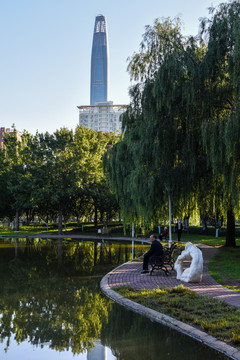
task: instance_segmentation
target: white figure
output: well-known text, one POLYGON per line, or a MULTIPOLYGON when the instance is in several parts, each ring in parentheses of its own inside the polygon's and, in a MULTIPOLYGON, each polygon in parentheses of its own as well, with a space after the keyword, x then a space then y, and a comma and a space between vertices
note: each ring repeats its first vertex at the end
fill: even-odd
POLYGON ((194 246, 192 243, 188 242, 185 246, 185 250, 183 250, 181 254, 178 257, 174 265, 174 267, 177 273, 177 279, 186 282, 200 282, 202 279, 203 263, 203 259, 201 250, 194 246), (190 267, 188 268, 183 271, 183 263, 182 265, 183 260, 192 260, 190 267))

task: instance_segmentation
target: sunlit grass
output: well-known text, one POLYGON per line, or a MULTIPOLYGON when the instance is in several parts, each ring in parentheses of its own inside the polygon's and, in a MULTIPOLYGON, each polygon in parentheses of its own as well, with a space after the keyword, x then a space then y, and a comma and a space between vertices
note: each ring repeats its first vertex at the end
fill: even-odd
POLYGON ((218 253, 215 257, 210 260, 209 267, 209 271, 216 281, 225 286, 231 289, 240 293, 240 247, 235 248, 231 248, 221 247, 218 253))
POLYGON ((171 289, 163 287, 153 290, 135 290, 130 287, 124 287, 113 289, 125 297, 152 309, 167 315, 204 331, 222 341, 233 344, 237 346, 240 345, 240 310, 223 302, 213 298, 200 296, 184 286, 180 285, 171 289))
MULTIPOLYGON (((13 230, 9 227, 4 227, 0 226, 0 235, 9 236, 9 237, 16 236, 20 237, 23 236, 43 234, 49 235, 58 233, 58 228, 57 224, 52 224, 48 225, 48 231, 46 225, 42 224, 32 224, 28 226, 20 226, 18 231, 14 230, 13 230)), ((70 232, 74 230, 74 229, 78 226, 71 223, 66 225, 66 230, 64 226, 63 227, 63 231, 70 232)))

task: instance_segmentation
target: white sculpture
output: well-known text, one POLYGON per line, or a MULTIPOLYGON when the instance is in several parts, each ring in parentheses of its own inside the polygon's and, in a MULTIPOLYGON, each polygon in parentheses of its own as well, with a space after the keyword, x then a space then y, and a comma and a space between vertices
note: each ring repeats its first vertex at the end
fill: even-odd
POLYGON ((185 246, 185 250, 183 250, 181 254, 178 257, 174 265, 174 267, 177 273, 177 279, 186 282, 200 282, 202 279, 203 263, 203 259, 201 250, 194 246, 192 243, 188 242, 185 246), (192 260, 190 267, 188 268, 183 271, 183 260, 192 260))

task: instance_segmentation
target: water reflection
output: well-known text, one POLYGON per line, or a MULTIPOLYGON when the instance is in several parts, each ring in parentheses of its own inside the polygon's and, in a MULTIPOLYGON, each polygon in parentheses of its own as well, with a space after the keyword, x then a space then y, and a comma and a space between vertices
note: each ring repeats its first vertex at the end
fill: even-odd
MULTIPOLYGON (((95 359, 97 350, 99 350, 97 359, 101 360, 100 353, 103 359, 113 360, 146 359, 152 360, 159 359, 159 354, 164 354, 163 358, 176 359, 188 359, 186 350, 197 352, 194 359, 210 359, 212 352, 199 344, 168 329, 153 323, 113 303, 101 294, 99 287, 99 282, 102 276, 112 268, 130 259, 132 255, 132 248, 131 243, 120 244, 106 241, 78 241, 31 239, 3 239, 0 243, 0 344, 1 360, 26 359, 26 353, 29 359, 66 359, 95 359)), ((135 248, 135 256, 138 256, 145 251, 145 247, 138 244, 135 248)), ((214 352, 214 359, 224 359, 218 356, 214 352)))
POLYGON ((132 359, 145 360, 171 359, 178 360, 212 360, 229 359, 223 355, 215 352, 215 351, 204 346, 190 338, 169 328, 162 326, 158 323, 154 323, 145 318, 116 304, 113 304, 109 313, 108 323, 104 325, 101 334, 101 344, 111 348, 113 354, 117 360, 128 360, 132 359))

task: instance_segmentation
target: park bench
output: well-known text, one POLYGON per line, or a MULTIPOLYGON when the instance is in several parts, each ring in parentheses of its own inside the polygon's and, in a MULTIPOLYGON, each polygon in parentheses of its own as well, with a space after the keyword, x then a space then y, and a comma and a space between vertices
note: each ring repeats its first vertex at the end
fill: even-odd
POLYGON ((164 251, 162 256, 155 256, 151 257, 150 262, 150 266, 152 267, 150 273, 151 276, 154 270, 160 270, 164 271, 166 275, 169 275, 169 271, 167 267, 168 266, 170 266, 172 271, 174 268, 174 261, 175 263, 173 256, 174 251, 177 247, 177 246, 174 242, 169 249, 169 247, 164 247, 164 251))

